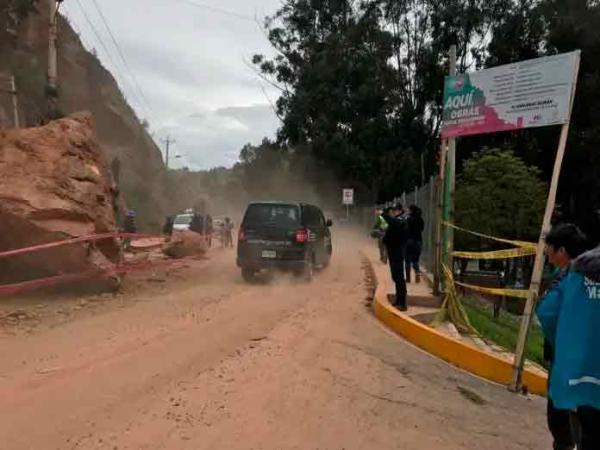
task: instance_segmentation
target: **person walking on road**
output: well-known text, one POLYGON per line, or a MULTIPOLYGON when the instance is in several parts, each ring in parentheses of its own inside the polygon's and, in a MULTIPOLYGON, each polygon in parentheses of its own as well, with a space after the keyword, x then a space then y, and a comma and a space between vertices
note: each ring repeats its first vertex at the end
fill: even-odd
POLYGON ((226 217, 222 227, 222 232, 223 234, 222 239, 222 243, 223 247, 228 248, 233 248, 233 233, 234 225, 230 218, 226 217))
POLYGON ((173 233, 173 229, 175 217, 176 216, 170 215, 165 218, 165 222, 163 226, 163 233, 167 236, 171 236, 173 233))
MULTIPOLYGON (((133 210, 128 210, 125 216, 123 229, 124 233, 131 234, 137 234, 136 216, 136 212, 133 210)), ((131 239, 130 235, 123 240, 124 249, 128 251, 131 247, 131 239)))
MULTIPOLYGON (((549 396, 555 409, 565 411, 573 411, 580 428, 579 450, 600 449, 600 356, 597 346, 600 339, 600 274, 600 246, 576 258, 560 280, 555 282, 538 305, 536 311, 546 337, 555 353, 549 380, 549 396)), ((554 448, 573 448, 572 441, 565 444, 572 445, 554 448)))
MULTIPOLYGON (((556 272, 552 281, 553 285, 557 285, 569 271, 572 260, 584 252, 587 239, 580 229, 573 224, 563 223, 555 226, 545 237, 546 245, 546 255, 549 263, 554 266, 556 272)), ((550 395, 547 404, 547 423, 554 440, 554 450, 574 450, 577 440, 577 422, 570 411, 556 408, 550 395)), ((544 344, 544 365, 551 374, 554 357, 553 344, 546 338, 544 344)))
POLYGON ((424 228, 424 222, 421 209, 414 205, 409 206, 409 214, 406 220, 407 224, 406 260, 406 282, 411 283, 411 266, 415 273, 415 279, 418 284, 421 276, 420 269, 420 259, 422 248, 422 235, 424 228))
POLYGON ((376 219, 371 235, 377 240, 378 244, 380 259, 383 264, 387 264, 388 259, 387 254, 387 250, 385 245, 383 241, 385 234, 388 228, 388 224, 384 217, 383 218, 384 212, 381 208, 376 211, 376 219))
POLYGON ((401 205, 396 205, 395 207, 389 208, 383 216, 388 225, 383 241, 386 247, 387 251, 391 274, 393 280, 395 284, 396 294, 394 305, 401 311, 408 311, 406 298, 407 294, 406 283, 404 276, 405 248, 407 237, 407 226, 406 221, 401 217, 403 213, 403 209, 401 205))
POLYGON ((214 231, 213 224, 213 219, 211 215, 207 214, 206 216, 205 233, 205 239, 209 248, 213 247, 212 246, 212 240, 214 231))

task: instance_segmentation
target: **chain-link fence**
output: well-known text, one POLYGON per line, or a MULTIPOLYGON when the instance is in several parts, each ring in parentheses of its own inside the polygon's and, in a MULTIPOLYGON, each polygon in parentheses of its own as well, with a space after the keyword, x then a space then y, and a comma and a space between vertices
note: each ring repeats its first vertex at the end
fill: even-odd
POLYGON ((436 207, 435 184, 435 178, 431 177, 428 183, 420 187, 416 187, 412 192, 405 192, 391 203, 401 203, 406 208, 411 205, 415 205, 420 208, 424 222, 423 241, 421 260, 423 264, 427 269, 431 270, 434 261, 435 239, 435 220, 436 207))

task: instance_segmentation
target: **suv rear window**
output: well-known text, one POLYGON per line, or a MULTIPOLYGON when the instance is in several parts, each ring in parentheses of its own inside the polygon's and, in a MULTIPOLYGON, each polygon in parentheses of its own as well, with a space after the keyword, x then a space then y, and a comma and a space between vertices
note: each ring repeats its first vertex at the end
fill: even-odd
POLYGON ((174 223, 174 224, 179 225, 187 225, 191 224, 193 217, 191 214, 187 214, 183 215, 179 215, 175 218, 174 223))
POLYGON ((289 227, 298 226, 300 223, 300 212, 298 206, 281 204, 253 204, 248 207, 244 221, 245 226, 257 226, 261 225, 283 227, 289 227))

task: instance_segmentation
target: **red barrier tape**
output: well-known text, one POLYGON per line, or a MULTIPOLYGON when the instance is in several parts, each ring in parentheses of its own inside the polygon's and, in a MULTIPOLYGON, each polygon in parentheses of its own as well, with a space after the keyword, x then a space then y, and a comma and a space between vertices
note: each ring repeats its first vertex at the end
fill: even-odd
POLYGON ((117 266, 111 269, 105 270, 92 270, 84 272, 71 274, 65 274, 7 285, 0 285, 0 295, 12 295, 29 291, 41 288, 50 287, 65 283, 80 281, 93 278, 104 278, 114 274, 123 274, 146 270, 154 268, 180 265, 184 265, 189 261, 199 257, 196 255, 178 260, 168 260, 149 262, 143 262, 134 264, 117 266))
MULTIPOLYGON (((123 274, 160 267, 183 265, 189 260, 196 259, 198 255, 177 260, 149 261, 138 262, 132 264, 116 265, 107 270, 95 269, 77 273, 64 274, 6 285, 0 285, 0 295, 12 295, 46 287, 94 278, 101 278, 108 277, 113 274, 123 274)), ((134 240, 162 238, 163 236, 144 234, 112 232, 113 233, 96 234, 69 239, 1 252, 0 258, 12 257, 53 248, 108 239, 130 239, 134 240)))
POLYGON ((128 233, 111 232, 113 233, 96 234, 85 236, 32 246, 24 248, 16 249, 3 252, 0 253, 0 258, 15 256, 39 251, 64 246, 97 241, 107 239, 115 238, 143 239, 160 237, 155 235, 151 235, 128 233))

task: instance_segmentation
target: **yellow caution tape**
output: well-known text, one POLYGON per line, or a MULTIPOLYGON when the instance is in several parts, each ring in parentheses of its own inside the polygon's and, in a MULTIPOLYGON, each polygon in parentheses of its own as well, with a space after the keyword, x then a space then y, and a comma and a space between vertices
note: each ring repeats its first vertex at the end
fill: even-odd
POLYGON ((478 286, 462 283, 455 281, 455 284, 465 288, 471 290, 478 292, 492 295, 512 297, 518 298, 527 299, 528 294, 529 290, 525 289, 513 289, 491 288, 478 286))
POLYGON ((447 320, 451 321, 461 333, 465 333, 469 334, 478 335, 477 331, 472 325, 469 319, 469 317, 463 305, 460 297, 456 291, 452 271, 444 264, 442 264, 442 269, 444 273, 445 285, 445 295, 443 303, 434 320, 434 324, 440 324, 447 320))
POLYGON ((517 258, 522 257, 531 256, 536 254, 536 249, 532 248, 521 247, 502 250, 482 252, 474 252, 456 251, 452 253, 454 257, 467 259, 480 259, 484 260, 517 258))
POLYGON ((441 224, 469 234, 488 239, 517 246, 521 248, 530 249, 534 252, 531 254, 535 254, 537 250, 537 243, 527 242, 526 241, 510 240, 504 239, 481 233, 473 231, 460 227, 448 222, 444 221, 441 224))

